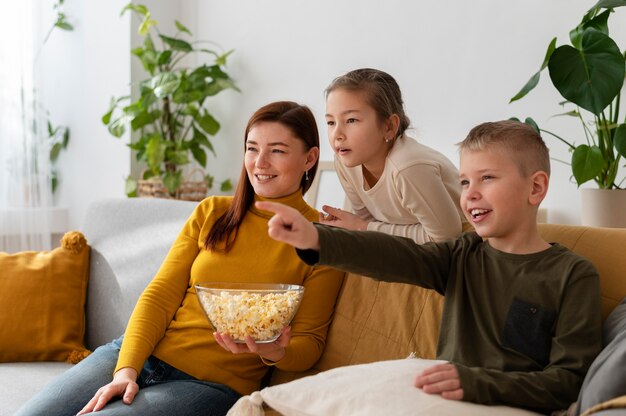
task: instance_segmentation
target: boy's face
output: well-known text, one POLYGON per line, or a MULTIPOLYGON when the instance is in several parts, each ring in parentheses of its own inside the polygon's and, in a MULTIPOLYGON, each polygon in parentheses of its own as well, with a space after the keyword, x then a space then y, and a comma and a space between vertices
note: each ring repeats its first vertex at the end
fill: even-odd
POLYGON ((516 237, 524 228, 536 223, 535 212, 529 199, 533 189, 533 177, 524 178, 509 152, 496 148, 492 150, 464 150, 461 155, 460 162, 460 178, 462 189, 460 204, 465 215, 480 236, 484 238, 508 240, 516 237))

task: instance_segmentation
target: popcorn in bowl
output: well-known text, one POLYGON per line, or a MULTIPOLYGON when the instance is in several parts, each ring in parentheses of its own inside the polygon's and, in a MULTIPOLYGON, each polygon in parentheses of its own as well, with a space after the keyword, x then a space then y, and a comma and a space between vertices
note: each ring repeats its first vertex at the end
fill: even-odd
POLYGON ((275 341, 280 335, 283 328, 289 324, 295 315, 300 304, 304 291, 304 287, 297 285, 261 283, 223 283, 202 283, 195 285, 197 297, 210 323, 217 331, 229 334, 235 342, 243 343, 246 336, 250 336, 258 343, 267 343, 275 341))

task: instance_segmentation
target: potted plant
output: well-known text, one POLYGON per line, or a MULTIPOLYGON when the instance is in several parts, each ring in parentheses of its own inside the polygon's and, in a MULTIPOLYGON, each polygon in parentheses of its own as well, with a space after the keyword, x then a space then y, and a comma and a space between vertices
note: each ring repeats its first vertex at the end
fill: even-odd
MULTIPOLYGON (((121 12, 133 12, 141 18, 138 33, 144 38, 143 45, 131 51, 141 62, 149 77, 139 83, 139 97, 133 101, 127 96, 112 99, 110 109, 102 118, 110 133, 117 138, 121 137, 129 126, 136 134, 129 145, 136 153, 136 159, 145 164, 146 169, 139 181, 129 177, 126 182, 126 192, 128 196, 137 196, 139 185, 146 181, 165 190, 164 195, 155 196, 177 197, 185 183, 182 167, 189 164, 194 160, 204 169, 207 164, 207 151, 216 154, 209 138, 219 131, 220 125, 206 107, 206 99, 228 89, 239 90, 224 68, 228 56, 233 52, 219 53, 198 45, 203 42, 191 43, 181 37, 193 35, 181 22, 174 21, 178 31, 174 37, 161 34, 146 5, 127 4, 121 12), (206 54, 214 59, 213 65, 203 64, 192 68, 183 66, 184 58, 193 53, 206 54)), ((206 173, 201 182, 206 185, 204 195, 207 189, 213 186, 214 177, 206 173)), ((220 190, 225 191, 232 189, 228 179, 221 182, 220 190)))
POLYGON ((625 53, 609 35, 608 19, 617 7, 626 6, 626 0, 600 0, 583 16, 582 20, 569 34, 571 45, 556 46, 556 38, 552 39, 540 68, 510 101, 515 101, 523 97, 538 84, 541 72, 547 67, 553 85, 565 100, 562 104, 574 104, 576 108, 562 114, 577 118, 581 124, 583 140, 575 141, 540 128, 531 117, 525 120, 540 132, 551 135, 565 144, 572 153, 571 162, 572 175, 578 186, 593 180, 599 189, 584 189, 582 203, 583 224, 602 226, 626 226, 626 190, 624 186, 625 178, 620 176, 626 154, 626 116, 620 107, 620 101, 625 75, 625 53), (599 211, 606 199, 617 199, 618 207, 608 207, 609 214, 599 211), (585 216, 589 212, 598 215, 598 219, 589 219, 585 216), (611 212, 617 215, 616 222, 611 222, 608 216, 611 212))

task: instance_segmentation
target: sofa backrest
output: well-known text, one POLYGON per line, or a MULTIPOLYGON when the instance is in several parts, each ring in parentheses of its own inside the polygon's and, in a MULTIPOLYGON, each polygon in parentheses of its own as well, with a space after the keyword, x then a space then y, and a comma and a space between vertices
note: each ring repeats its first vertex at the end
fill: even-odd
MULTIPOLYGON (((324 352, 317 364, 305 374, 284 372, 276 369, 272 375, 271 384, 277 384, 307 375, 341 366, 393 359, 405 358, 412 353, 421 358, 434 358, 444 298, 432 291, 404 284, 379 282, 356 275, 347 275, 337 302, 335 315, 330 327, 324 352)), ((567 225, 539 224, 540 233, 548 242, 557 242, 590 260, 596 267, 600 276, 603 320, 610 312, 626 295, 626 229, 597 228, 567 225)))
POLYGON ((86 347, 93 349, 118 337, 124 332, 129 317, 140 294, 156 273, 174 240, 188 217, 196 206, 196 202, 146 198, 101 199, 91 204, 87 210, 83 231, 91 248, 90 271, 86 310, 86 347))
POLYGON ((551 224, 539 224, 539 230, 545 240, 549 242, 557 242, 591 261, 598 271, 600 277, 602 316, 604 320, 609 314, 621 301, 626 295, 626 228, 606 228, 551 224))

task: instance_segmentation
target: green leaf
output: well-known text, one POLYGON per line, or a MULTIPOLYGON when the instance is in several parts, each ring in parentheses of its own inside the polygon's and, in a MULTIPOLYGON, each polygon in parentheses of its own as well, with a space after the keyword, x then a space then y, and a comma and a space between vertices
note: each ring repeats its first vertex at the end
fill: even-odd
POLYGON ((64 130, 63 135, 63 139, 62 144, 64 149, 67 148, 69 141, 70 135, 70 131, 69 127, 65 127, 64 130))
POLYGON ((146 15, 149 13, 147 8, 143 5, 135 5, 131 3, 130 3, 124 7, 119 15, 123 15, 126 11, 131 10, 137 13, 142 15, 146 15))
POLYGON ((129 116, 133 117, 140 113, 145 111, 145 109, 141 100, 139 100, 126 106, 122 109, 123 113, 129 116))
POLYGON ((196 105, 192 104, 188 104, 188 105, 184 107, 181 111, 181 114, 185 115, 189 115, 195 117, 198 113, 198 109, 196 105))
POLYGON ((194 49, 193 48, 191 44, 185 41, 178 39, 173 38, 160 34, 159 33, 159 37, 168 45, 173 49, 176 50, 186 52, 190 52, 194 49))
POLYGON ((217 58, 215 61, 216 64, 221 66, 225 66, 228 56, 232 54, 234 51, 234 49, 232 49, 227 52, 217 57, 217 58))
POLYGON ((170 50, 165 50, 161 52, 160 52, 157 57, 157 64, 160 65, 166 65, 170 63, 171 61, 172 51, 170 50))
POLYGON ((232 190, 233 187, 231 182, 229 178, 221 183, 220 189, 222 192, 226 192, 232 190))
POLYGON ((128 197, 136 197, 137 195, 137 185, 138 185, 137 181, 129 176, 129 177, 126 178, 125 185, 125 192, 128 197))
POLYGON ((161 110, 154 110, 149 112, 148 111, 144 111, 138 114, 132 119, 131 123, 131 127, 133 131, 135 131, 147 125, 154 123, 161 115, 161 110))
POLYGON ((528 117, 525 120, 525 124, 527 124, 531 126, 538 134, 541 134, 540 129, 537 123, 532 118, 528 117))
POLYGON ((203 149, 198 146, 194 146, 190 148, 195 160, 204 168, 206 168, 207 157, 206 153, 203 149))
POLYGON ((620 124, 617 128, 614 134, 613 140, 614 142, 614 146, 619 155, 626 158, 626 124, 620 124))
POLYGON ((138 34, 141 36, 147 36, 149 32, 151 27, 155 26, 159 23, 158 22, 150 18, 150 14, 148 13, 140 25, 138 29, 138 34))
POLYGON ((155 96, 159 98, 163 98, 171 94, 179 87, 180 81, 177 76, 173 73, 169 72, 165 72, 157 75, 150 80, 150 84, 155 96))
POLYGON ((126 129, 125 125, 127 121, 127 117, 123 116, 121 116, 109 124, 108 125, 108 130, 114 137, 119 138, 125 133, 126 129))
POLYGON ((175 20, 175 24, 178 30, 182 32, 186 33, 190 35, 192 35, 192 33, 181 23, 177 20, 175 20))
POLYGON ((55 131, 50 121, 48 119, 47 124, 48 136, 50 137, 54 136, 55 132, 55 131))
POLYGON ((597 30, 608 36, 609 35, 608 20, 610 14, 613 10, 608 9, 595 17, 596 9, 591 9, 583 18, 580 24, 570 32, 570 39, 574 47, 579 50, 582 50, 582 36, 585 30, 589 28, 597 30))
POLYGON ((49 158, 51 162, 55 162, 57 159, 63 147, 62 144, 57 142, 51 147, 49 158))
POLYGON ((149 35, 145 37, 144 42, 144 46, 145 50, 150 51, 155 51, 154 43, 153 42, 151 36, 149 36, 149 35))
POLYGON ((111 109, 111 110, 102 116, 102 120, 103 124, 108 125, 111 119, 112 113, 113 113, 113 109, 111 109))
POLYGON ((510 99, 509 103, 513 102, 522 98, 529 92, 536 87, 540 79, 540 72, 547 67, 550 58, 555 49, 557 39, 555 36, 551 41, 546 52, 544 59, 540 67, 539 71, 535 73, 515 96, 510 99))
POLYGON ((601 0, 593 6, 592 9, 601 8, 615 8, 619 7, 626 6, 626 0, 601 0))
POLYGON ((56 193, 55 192, 58 186, 58 178, 56 173, 52 172, 51 177, 51 183, 52 193, 56 193))
POLYGON ((195 118, 195 120, 202 129, 205 132, 210 135, 214 135, 220 130, 220 125, 214 117, 209 114, 210 113, 205 112, 204 115, 195 118))
POLYGON ((207 148, 212 152, 215 157, 217 156, 212 144, 208 138, 207 136, 194 126, 193 130, 193 134, 192 141, 198 143, 203 146, 207 148))
POLYGON ((54 26, 62 30, 71 31, 75 28, 70 24, 64 21, 57 21, 54 26))
POLYGON ((168 171, 163 178, 163 182, 167 189, 170 194, 174 194, 175 192, 180 186, 182 182, 182 178, 181 171, 177 171, 173 173, 168 171))
POLYGON ((603 33, 593 29, 586 29, 583 34, 582 41, 582 50, 578 50, 568 45, 563 45, 556 49, 552 55, 548 66, 551 79, 554 85, 564 98, 596 115, 600 114, 618 94, 624 81, 625 71, 624 58, 614 41, 603 33))
POLYGON ((145 70, 152 75, 154 73, 155 69, 158 64, 158 57, 157 53, 153 50, 144 50, 141 56, 139 57, 145 70))
POLYGON ((550 59, 555 49, 556 45, 557 38, 555 36, 551 41, 545 54, 544 59, 540 68, 540 71, 544 69, 548 66, 550 59))
POLYGON ((214 177, 209 174, 207 174, 204 179, 209 189, 213 187, 214 179, 214 177))
POLYGON ((540 70, 533 75, 516 95, 510 99, 509 103, 511 103, 524 97, 529 92, 537 86, 540 79, 540 70))
POLYGON ((609 34, 608 19, 612 11, 608 9, 603 12, 595 17, 584 24, 584 29, 591 28, 598 30, 608 36, 609 34))
POLYGON ((578 186, 594 178, 600 174, 603 168, 604 162, 600 148, 596 146, 580 145, 573 151, 571 165, 573 174, 578 186))
POLYGON ((204 92, 207 96, 213 96, 222 91, 226 89, 233 89, 237 91, 240 91, 238 87, 229 79, 222 79, 220 78, 208 84, 207 85, 204 92))
POLYGON ((176 150, 170 149, 166 151, 166 155, 165 157, 168 162, 177 165, 185 165, 189 163, 189 159, 186 150, 176 150))
POLYGON ((156 134, 151 135, 147 143, 146 148, 145 158, 149 168, 154 172, 158 172, 162 163, 164 160, 165 150, 165 146, 161 142, 161 138, 159 134, 155 133, 156 134))
POLYGON ((580 115, 580 113, 576 110, 572 110, 570 111, 553 115, 552 117, 558 117, 565 116, 569 116, 578 118, 580 115))

